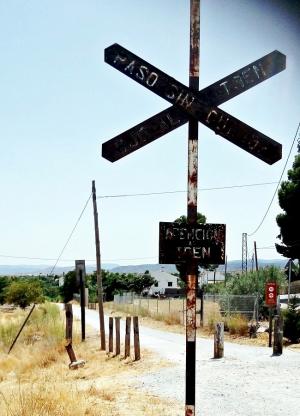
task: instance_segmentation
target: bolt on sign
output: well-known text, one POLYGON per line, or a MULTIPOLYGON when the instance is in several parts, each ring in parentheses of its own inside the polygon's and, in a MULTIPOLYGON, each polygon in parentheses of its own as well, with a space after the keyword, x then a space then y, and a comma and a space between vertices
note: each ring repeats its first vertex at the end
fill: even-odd
POLYGON ((225 224, 179 224, 175 222, 159 222, 159 264, 168 264, 185 263, 189 260, 193 260, 199 264, 225 264, 225 240, 226 228, 225 224))
POLYGON ((275 307, 277 304, 277 284, 275 283, 266 283, 265 290, 265 302, 266 306, 271 307, 275 307))
POLYGON ((219 135, 253 155, 267 163, 272 164, 281 159, 282 149, 281 144, 273 140, 222 110, 217 106, 285 69, 287 57, 278 51, 274 51, 269 54, 199 92, 192 90, 152 65, 116 43, 105 49, 105 62, 156 94, 173 104, 173 106, 116 137, 102 144, 102 156, 113 162, 138 149, 185 123, 192 117, 205 125, 219 135))

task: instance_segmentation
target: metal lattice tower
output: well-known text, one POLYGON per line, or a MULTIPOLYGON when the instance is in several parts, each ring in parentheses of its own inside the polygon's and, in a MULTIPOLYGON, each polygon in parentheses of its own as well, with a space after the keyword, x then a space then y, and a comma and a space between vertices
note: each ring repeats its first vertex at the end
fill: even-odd
POLYGON ((248 251, 247 250, 247 233, 242 233, 242 273, 246 273, 247 275, 247 255, 248 251))

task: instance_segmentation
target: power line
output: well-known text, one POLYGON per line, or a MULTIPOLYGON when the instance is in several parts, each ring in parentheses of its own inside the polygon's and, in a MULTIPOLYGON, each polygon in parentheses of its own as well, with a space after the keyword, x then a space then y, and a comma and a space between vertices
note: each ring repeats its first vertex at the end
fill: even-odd
MULTIPOLYGON (((0 254, 0 257, 3 258, 23 259, 29 260, 33 260, 50 261, 55 261, 58 259, 54 258, 36 257, 20 256, 10 255, 0 254)), ((76 260, 74 259, 60 259, 60 262, 73 262, 76 260)), ((95 259, 91 260, 87 259, 84 261, 90 262, 95 261, 95 259)))
MULTIPOLYGON (((97 196, 97 199, 114 198, 145 196, 159 195, 168 194, 181 193, 185 193, 188 191, 184 190, 174 190, 172 191, 167 191, 155 192, 143 193, 125 194, 121 194, 103 195, 97 196)), ((241 188, 258 186, 271 185, 278 183, 276 182, 267 182, 263 183, 255 183, 249 184, 235 185, 218 187, 204 188, 198 188, 198 191, 206 191, 221 190, 228 189, 241 188)))
MULTIPOLYGON (((7 255, 0 254, 0 258, 4 258, 25 259, 30 260, 54 261, 58 260, 55 258, 46 258, 21 256, 7 255)), ((103 259, 104 262, 119 261, 139 260, 152 259, 154 259, 158 257, 156 256, 151 256, 153 257, 148 257, 128 258, 123 258, 107 259, 103 259)), ((62 262, 62 261, 69 262, 73 262, 76 260, 74 259, 61 259, 60 257, 59 261, 62 262)), ((85 259, 86 262, 95 262, 95 259, 85 259)))
POLYGON ((260 228, 264 221, 269 211, 279 187, 284 173, 292 151, 292 149, 297 138, 300 126, 300 121, 296 130, 296 133, 292 142, 289 153, 288 155, 284 166, 278 182, 273 195, 265 213, 261 221, 257 227, 253 232, 248 234, 249 237, 253 236, 260 228))
POLYGON ((54 265, 51 270, 50 275, 52 274, 60 259, 71 238, 78 224, 81 219, 84 212, 91 198, 92 194, 93 193, 91 193, 85 204, 83 209, 80 214, 67 240, 56 261, 54 265))

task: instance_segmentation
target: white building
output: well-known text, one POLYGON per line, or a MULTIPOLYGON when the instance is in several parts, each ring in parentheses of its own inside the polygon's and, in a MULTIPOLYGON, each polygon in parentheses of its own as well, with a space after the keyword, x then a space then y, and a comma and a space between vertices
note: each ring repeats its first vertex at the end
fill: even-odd
POLYGON ((164 294, 166 288, 173 288, 177 289, 179 288, 178 283, 178 277, 175 276, 167 272, 163 271, 151 271, 151 275, 157 282, 155 285, 151 286, 148 292, 149 295, 158 294, 164 294))

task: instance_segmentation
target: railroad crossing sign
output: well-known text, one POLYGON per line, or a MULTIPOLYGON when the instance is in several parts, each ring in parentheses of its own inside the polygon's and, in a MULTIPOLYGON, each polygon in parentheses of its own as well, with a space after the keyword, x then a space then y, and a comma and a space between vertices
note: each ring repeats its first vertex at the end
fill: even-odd
POLYGON ((138 149, 187 122, 191 116, 201 122, 219 135, 240 147, 268 164, 272 164, 281 159, 281 144, 273 140, 222 110, 217 106, 260 83, 285 69, 286 65, 286 57, 278 51, 273 52, 231 74, 199 92, 194 91, 119 45, 114 44, 105 49, 105 61, 109 64, 145 87, 173 104, 174 105, 110 140, 102 144, 102 156, 112 162, 117 160, 138 149))

